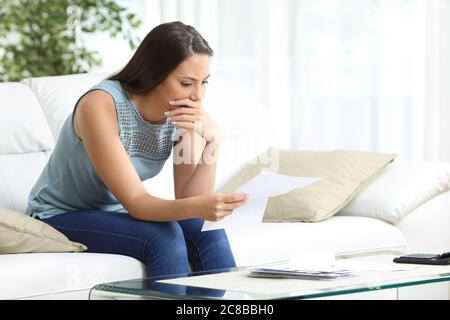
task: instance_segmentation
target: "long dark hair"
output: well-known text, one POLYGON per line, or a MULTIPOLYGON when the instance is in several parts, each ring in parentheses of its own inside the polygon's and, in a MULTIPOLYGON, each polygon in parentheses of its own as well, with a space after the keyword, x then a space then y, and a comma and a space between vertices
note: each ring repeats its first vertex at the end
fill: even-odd
POLYGON ((136 94, 146 94, 164 80, 172 70, 174 70, 182 61, 196 53, 212 56, 213 52, 206 40, 194 28, 179 21, 174 22, 164 23, 159 25, 150 31, 141 43, 128 63, 122 70, 108 78, 110 80, 118 80, 127 91, 136 94))

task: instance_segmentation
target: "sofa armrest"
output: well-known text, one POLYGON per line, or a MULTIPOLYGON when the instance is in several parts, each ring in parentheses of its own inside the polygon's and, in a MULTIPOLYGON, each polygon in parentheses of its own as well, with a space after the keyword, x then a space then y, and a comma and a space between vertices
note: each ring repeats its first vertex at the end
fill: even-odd
POLYGON ((359 195, 338 213, 341 215, 364 216, 377 218, 394 224, 399 222, 403 218, 419 206, 436 196, 449 190, 450 188, 450 165, 446 163, 434 162, 393 162, 384 169, 359 195))

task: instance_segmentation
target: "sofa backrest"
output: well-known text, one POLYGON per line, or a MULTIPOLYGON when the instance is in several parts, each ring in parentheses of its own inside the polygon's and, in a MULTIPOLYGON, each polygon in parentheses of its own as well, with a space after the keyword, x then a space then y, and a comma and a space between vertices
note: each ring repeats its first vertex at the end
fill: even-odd
MULTIPOLYGON (((108 74, 79 74, 71 75, 24 79, 21 83, 0 83, 0 207, 22 212, 26 210, 28 194, 42 171, 53 149, 63 122, 72 111, 78 98, 91 87, 105 78, 108 74)), ((207 94, 208 111, 222 131, 222 141, 217 169, 216 186, 218 188, 247 162, 267 147, 267 130, 261 130, 263 113, 251 98, 234 101, 233 97, 224 100, 224 94, 228 95, 225 84, 221 84, 207 94)), ((172 159, 173 153, 161 172, 155 177, 143 183, 151 195, 174 199, 172 159)))
POLYGON ((25 210, 26 202, 26 196, 37 179, 51 152, 54 147, 55 141, 37 99, 29 87, 21 83, 1 83, 0 89, 0 206, 14 210, 21 211, 25 210))
POLYGON ((33 78, 24 79, 22 83, 26 84, 33 92, 38 100, 50 128, 53 136, 56 140, 64 121, 71 112, 80 96, 93 86, 108 76, 105 74, 76 74, 74 75, 56 76, 33 78))
POLYGON ((64 120, 70 113, 76 101, 82 93, 106 76, 103 74, 83 74, 78 75, 32 78, 26 79, 21 82, 9 83, 0 83, 0 99, 1 103, 0 114, 0 206, 21 212, 26 209, 28 194, 42 171, 54 147, 57 136, 64 120))

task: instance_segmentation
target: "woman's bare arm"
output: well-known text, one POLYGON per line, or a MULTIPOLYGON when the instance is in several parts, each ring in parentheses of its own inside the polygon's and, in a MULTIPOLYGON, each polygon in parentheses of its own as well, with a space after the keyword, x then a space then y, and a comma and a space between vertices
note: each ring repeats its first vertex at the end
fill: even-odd
POLYGON ((174 147, 174 158, 173 170, 175 195, 176 199, 180 199, 195 196, 209 194, 213 193, 215 189, 216 167, 219 147, 219 141, 212 142, 208 144, 200 135, 193 130, 182 129, 182 141, 174 147), (179 158, 178 151, 179 147, 183 149, 183 156, 179 158), (179 160, 187 160, 187 163, 182 162, 179 160))
POLYGON ((113 99, 108 93, 100 90, 94 90, 83 97, 78 104, 74 117, 74 123, 78 136, 82 139, 88 156, 102 181, 115 197, 127 210, 132 217, 142 220, 157 221, 169 221, 186 219, 191 217, 189 202, 193 199, 167 200, 150 195, 143 185, 121 142, 119 135, 119 129, 113 99))

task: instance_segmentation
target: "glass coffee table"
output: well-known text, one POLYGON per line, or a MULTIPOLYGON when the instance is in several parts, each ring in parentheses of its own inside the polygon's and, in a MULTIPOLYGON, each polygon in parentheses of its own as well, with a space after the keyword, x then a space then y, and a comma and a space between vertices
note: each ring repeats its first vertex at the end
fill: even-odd
MULTIPOLYGON (((138 279, 100 284, 91 289, 89 296, 91 300, 112 299, 137 299, 142 300, 181 299, 249 300, 306 299, 327 297, 386 289, 398 289, 404 287, 443 282, 450 283, 450 265, 441 266, 408 264, 403 266, 415 268, 413 270, 389 271, 389 267, 397 267, 404 264, 397 264, 392 262, 393 258, 405 253, 394 251, 379 251, 336 255, 336 262, 343 262, 353 266, 364 265, 365 270, 360 270, 347 279, 323 280, 286 279, 258 278, 248 277, 248 267, 215 270, 204 272, 198 272, 160 277, 138 279), (368 269, 368 266, 376 266, 368 269)), ((274 266, 284 261, 265 265, 274 266)))

